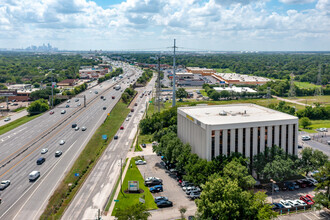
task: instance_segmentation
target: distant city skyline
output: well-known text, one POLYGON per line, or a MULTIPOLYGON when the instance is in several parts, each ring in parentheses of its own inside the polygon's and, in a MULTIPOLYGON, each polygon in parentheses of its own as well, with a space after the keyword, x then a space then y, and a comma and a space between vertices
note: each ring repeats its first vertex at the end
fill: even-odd
MULTIPOLYGON (((173 38, 177 39, 178 50, 185 51, 323 51, 330 51, 330 0, 179 0, 114 0, 110 1, 102 0, 59 0, 53 1, 31 0, 4 0, 0 5, 0 48, 14 49, 24 49, 33 45, 42 45, 47 42, 60 50, 106 50, 110 51, 145 50, 169 51, 173 43, 173 38)), ((30 51, 39 50, 31 46, 30 51)))

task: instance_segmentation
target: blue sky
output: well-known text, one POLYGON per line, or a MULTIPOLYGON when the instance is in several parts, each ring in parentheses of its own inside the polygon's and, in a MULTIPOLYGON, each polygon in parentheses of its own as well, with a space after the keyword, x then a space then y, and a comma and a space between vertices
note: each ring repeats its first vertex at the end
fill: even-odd
POLYGON ((67 50, 168 50, 175 37, 180 50, 194 49, 199 50, 240 51, 311 51, 330 50, 330 0, 123 0, 0 0, 0 48, 25 48, 31 45, 40 45, 44 43, 49 43, 56 47, 67 50))

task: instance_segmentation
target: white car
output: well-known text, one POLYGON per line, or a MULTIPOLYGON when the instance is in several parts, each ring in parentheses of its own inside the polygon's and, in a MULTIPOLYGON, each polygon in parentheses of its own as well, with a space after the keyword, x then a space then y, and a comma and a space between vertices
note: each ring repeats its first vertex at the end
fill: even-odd
POLYGON ((4 190, 6 188, 10 185, 10 180, 3 180, 5 181, 1 181, 0 186, 0 190, 4 190))
POLYGON ((135 161, 135 164, 138 165, 142 165, 146 164, 146 161, 140 160, 135 161))
POLYGON ((306 177, 306 179, 313 183, 315 185, 319 184, 318 183, 318 181, 313 178, 309 177, 306 177))
POLYGON ((295 207, 300 206, 300 203, 295 202, 297 201, 291 200, 286 200, 287 204, 288 203, 293 207, 295 207))
POLYGON ((79 129, 79 127, 77 125, 75 128, 75 131, 78 131, 79 129))
POLYGON ((79 103, 78 102, 77 107, 81 106, 81 103, 79 103))
POLYGON ((65 114, 66 112, 66 110, 62 110, 61 113, 61 114, 65 114))
POLYGON ((280 200, 280 202, 278 202, 286 208, 292 208, 292 207, 288 202, 284 200, 280 200))
POLYGON ((81 130, 84 131, 87 129, 84 125, 81 130))
POLYGON ((305 141, 311 140, 311 137, 309 136, 302 136, 302 140, 305 141))
POLYGON ((156 179, 159 180, 159 178, 155 177, 149 177, 145 179, 146 182, 151 181, 156 179))
POLYGON ((70 103, 70 100, 67 100, 67 103, 70 103))
POLYGON ((5 122, 8 121, 12 120, 10 119, 12 118, 8 117, 4 119, 5 122))
POLYGON ((129 121, 129 118, 127 116, 126 121, 129 121))
POLYGON ((299 205, 297 206, 307 206, 307 204, 303 201, 299 199, 293 201, 299 205))
POLYGON ((64 140, 60 140, 59 144, 62 145, 64 145, 65 141, 64 140))
POLYGON ((41 150, 41 154, 45 154, 49 151, 47 150, 49 149, 45 148, 41 150))

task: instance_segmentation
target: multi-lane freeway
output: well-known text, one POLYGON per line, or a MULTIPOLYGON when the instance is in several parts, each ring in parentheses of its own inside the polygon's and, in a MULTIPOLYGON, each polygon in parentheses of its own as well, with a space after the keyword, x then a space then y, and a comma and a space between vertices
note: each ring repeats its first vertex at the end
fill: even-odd
POLYGON ((0 192, 2 200, 0 207, 0 219, 37 219, 40 215, 47 204, 49 198, 73 163, 98 127, 102 124, 108 112, 110 112, 120 98, 122 91, 134 80, 142 73, 135 68, 124 64, 124 79, 110 80, 92 88, 79 95, 80 98, 72 98, 69 103, 64 103, 54 109, 54 114, 46 113, 39 117, 5 134, 0 136, 0 181, 9 179, 11 182, 10 186, 0 192), (35 182, 29 182, 29 173, 34 170, 40 171, 41 175, 35 182), (79 129, 77 132, 70 126, 75 122, 80 128, 84 126, 88 128, 85 132, 79 129), (44 156, 47 160, 41 165, 36 164, 37 159, 44 156), (62 150, 63 155, 59 157, 55 157, 55 151, 62 150), (116 84, 120 84, 122 89, 118 90, 112 88, 116 84), (42 148, 48 148, 47 154, 41 154, 42 148), (85 108, 83 97, 85 94, 87 106, 85 108), (64 140, 66 144, 60 145, 60 140, 64 140), (66 114, 61 114, 61 110, 66 110, 66 114), (106 100, 100 99, 101 94, 106 100), (111 99, 113 95, 116 99, 111 99), (71 106, 66 109, 66 105, 71 106), (106 106, 106 110, 102 109, 106 106))

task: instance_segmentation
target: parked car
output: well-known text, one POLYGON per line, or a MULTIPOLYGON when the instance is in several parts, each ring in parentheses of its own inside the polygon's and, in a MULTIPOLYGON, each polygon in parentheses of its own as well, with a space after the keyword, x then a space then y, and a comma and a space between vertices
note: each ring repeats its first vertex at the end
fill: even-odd
POLYGON ((45 154, 49 151, 47 150, 49 149, 45 148, 41 150, 41 154, 45 154))
POLYGON ((295 189, 299 189, 301 187, 295 182, 291 182, 293 185, 295 189))
POLYGON ((307 204, 303 201, 299 199, 298 201, 298 199, 293 201, 297 204, 299 205, 297 206, 307 206, 307 204))
POLYGON ((311 172, 310 176, 312 177, 316 176, 314 175, 320 173, 318 172, 320 171, 316 170, 312 172, 311 172))
POLYGON ((158 196, 160 197, 155 197, 154 201, 156 202, 154 203, 157 203, 161 201, 168 201, 168 198, 163 196, 158 196))
POLYGON ((307 187, 311 187, 314 186, 313 182, 309 181, 311 180, 304 179, 302 180, 301 181, 306 184, 307 187))
POLYGON ((9 186, 11 182, 9 181, 11 180, 3 180, 5 181, 1 181, 0 186, 0 190, 3 190, 9 186))
POLYGON ((286 185, 287 188, 291 191, 295 190, 295 187, 292 182, 285 182, 284 185, 286 185))
POLYGON ((311 140, 310 136, 302 136, 302 140, 304 141, 308 141, 311 140))
POLYGON ((145 186, 148 186, 149 188, 149 186, 162 185, 162 180, 160 179, 152 179, 154 180, 146 181, 144 182, 145 186))
POLYGON ((55 157, 60 157, 62 155, 62 151, 56 151, 55 153, 55 157))
POLYGON ((67 105, 64 107, 68 108, 71 106, 67 105))
POLYGON ((300 205, 300 203, 298 203, 293 200, 286 200, 287 204, 288 203, 293 207, 301 206, 300 205))
POLYGON ((308 180, 313 183, 313 184, 315 187, 318 183, 318 181, 313 178, 309 177, 306 177, 306 180, 308 180))
POLYGON ((305 196, 311 200, 311 201, 315 203, 316 202, 312 199, 315 197, 309 194, 308 194, 305 196))
POLYGON ((54 111, 52 109, 49 113, 50 115, 54 114, 54 111))
POLYGON ((280 200, 280 202, 279 203, 285 207, 283 208, 292 208, 292 207, 288 202, 284 200, 280 200))
POLYGON ((162 185, 156 185, 152 187, 151 186, 150 191, 151 193, 160 192, 164 191, 163 190, 163 189, 162 185))
POLYGON ((285 208, 281 203, 272 203, 273 207, 272 206, 272 210, 275 210, 285 208))
POLYGON ((138 165, 145 165, 146 163, 146 161, 142 160, 139 160, 135 161, 135 164, 138 165))
POLYGON ((154 177, 147 177, 145 180, 145 182, 152 181, 153 180, 157 180, 155 179, 160 180, 162 179, 155 177, 154 177))
POLYGON ((305 196, 300 196, 300 200, 301 200, 308 204, 309 205, 313 205, 314 203, 312 200, 305 196))
POLYGON ((295 181, 296 183, 297 184, 301 187, 299 188, 306 188, 307 186, 307 184, 302 180, 299 180, 295 181))
POLYGON ((173 205, 174 204, 170 201, 159 201, 161 202, 157 203, 157 207, 161 208, 166 207, 172 207, 173 205))
POLYGON ((141 144, 142 149, 143 148, 146 148, 146 144, 142 143, 144 144, 141 144))
POLYGON ((197 187, 195 188, 194 188, 190 190, 186 190, 186 195, 190 195, 192 193, 199 193, 202 191, 197 187))
POLYGON ((62 110, 61 113, 61 114, 65 114, 66 112, 66 110, 62 110))
POLYGON ((188 197, 194 200, 195 199, 199 198, 201 193, 200 191, 193 191, 192 193, 191 191, 188 197))

